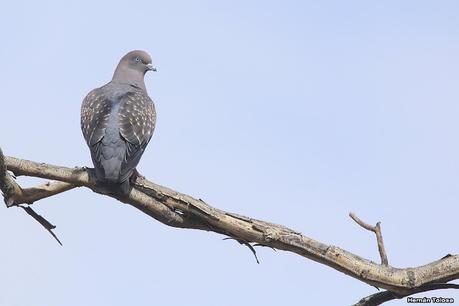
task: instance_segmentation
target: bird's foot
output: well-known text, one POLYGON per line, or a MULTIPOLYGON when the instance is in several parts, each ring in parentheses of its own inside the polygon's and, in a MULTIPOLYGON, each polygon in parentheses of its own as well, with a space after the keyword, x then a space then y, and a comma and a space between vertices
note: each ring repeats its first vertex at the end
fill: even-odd
POLYGON ((144 176, 140 174, 136 168, 133 171, 132 175, 131 176, 131 181, 134 182, 138 179, 140 179, 144 180, 145 178, 144 176))
POLYGON ((80 171, 87 171, 89 168, 85 166, 75 166, 74 169, 80 171))

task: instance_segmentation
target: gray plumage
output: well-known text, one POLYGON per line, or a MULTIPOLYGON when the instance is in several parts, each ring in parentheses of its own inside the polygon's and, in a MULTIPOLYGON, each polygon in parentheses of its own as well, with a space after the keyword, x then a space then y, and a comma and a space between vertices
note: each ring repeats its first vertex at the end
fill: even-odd
POLYGON ((153 102, 148 95, 144 83, 144 74, 150 70, 156 71, 152 66, 150 57, 146 52, 137 50, 128 53, 120 61, 114 73, 112 81, 101 87, 93 90, 87 95, 83 101, 81 109, 81 128, 86 142, 90 149, 92 159, 98 181, 105 191, 111 193, 127 194, 130 189, 130 179, 154 131, 156 119, 156 114, 153 102))

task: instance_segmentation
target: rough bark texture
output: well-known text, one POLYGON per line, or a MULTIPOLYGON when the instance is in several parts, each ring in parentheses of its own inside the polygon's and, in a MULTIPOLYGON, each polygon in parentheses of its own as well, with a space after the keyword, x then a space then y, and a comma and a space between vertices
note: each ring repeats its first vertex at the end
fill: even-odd
MULTIPOLYGON (((417 292, 425 286, 433 283, 442 284, 459 278, 459 255, 448 255, 441 259, 419 267, 399 269, 389 266, 386 258, 383 264, 378 264, 333 245, 328 245, 312 239, 284 226, 220 210, 211 206, 203 201, 156 184, 142 178, 137 178, 129 195, 125 197, 121 197, 114 195, 108 195, 133 206, 157 220, 169 226, 211 231, 232 237, 246 245, 253 243, 295 253, 302 256, 333 268, 370 285, 388 290, 394 298, 400 298, 417 292)), ((77 187, 84 186, 99 194, 95 182, 93 169, 83 168, 70 168, 41 163, 6 156, 0 159, 0 185, 4 193, 5 201, 9 207, 25 203, 31 204, 35 201, 77 187), (17 176, 23 175, 59 181, 22 190, 7 171, 1 171, 5 167, 17 176)), ((369 303, 360 305, 376 305, 369 303)))

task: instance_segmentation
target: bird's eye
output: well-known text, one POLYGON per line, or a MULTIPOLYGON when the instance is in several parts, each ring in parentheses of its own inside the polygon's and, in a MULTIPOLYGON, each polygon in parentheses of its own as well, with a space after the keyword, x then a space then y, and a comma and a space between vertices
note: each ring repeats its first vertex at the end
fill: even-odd
POLYGON ((141 61, 139 57, 136 57, 135 60, 136 62, 140 62, 141 61))

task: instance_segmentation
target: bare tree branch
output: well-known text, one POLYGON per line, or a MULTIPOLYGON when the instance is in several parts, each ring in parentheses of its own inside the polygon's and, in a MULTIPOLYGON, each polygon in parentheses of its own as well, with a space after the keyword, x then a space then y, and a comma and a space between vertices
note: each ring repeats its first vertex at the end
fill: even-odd
MULTIPOLYGON (((399 269, 386 265, 378 264, 335 246, 325 244, 307 237, 300 233, 284 226, 223 211, 209 205, 203 201, 156 184, 139 177, 133 184, 134 187, 126 197, 108 195, 133 206, 166 225, 181 228, 197 229, 216 232, 249 243, 253 243, 295 253, 299 255, 331 267, 352 277, 373 286, 385 289, 400 296, 408 294, 431 283, 445 283, 459 278, 459 255, 451 255, 420 267, 399 269)), ((74 169, 29 161, 6 156, 4 160, 8 170, 16 174, 55 180, 67 183, 73 186, 84 186, 98 193, 103 193, 96 188, 93 169, 78 168, 74 169)))
POLYGON ((385 266, 388 266, 388 260, 385 249, 382 235, 381 231, 380 222, 377 222, 376 226, 372 226, 364 222, 360 219, 352 212, 348 214, 356 223, 365 229, 371 231, 375 233, 377 239, 378 249, 380 256, 381 260, 381 264, 385 266))
POLYGON ((34 188, 22 189, 8 172, 5 162, 5 158, 0 147, 0 189, 4 196, 4 201, 7 207, 16 206, 23 208, 25 212, 33 218, 51 234, 60 245, 62 245, 61 241, 60 241, 52 230, 56 227, 42 216, 37 213, 30 207, 18 206, 24 203, 31 204, 35 201, 73 188, 71 184, 62 182, 57 182, 50 188, 50 183, 38 186, 34 188))
POLYGON ((57 227, 56 226, 52 224, 42 216, 37 213, 29 206, 23 207, 25 206, 18 206, 22 208, 23 208, 26 213, 32 217, 44 227, 53 237, 58 243, 62 246, 61 242, 53 231, 52 230, 57 227))
POLYGON ((22 190, 20 187, 8 172, 6 164, 4 155, 2 150, 0 147, 0 189, 2 192, 4 197, 4 201, 8 208, 14 204, 14 198, 22 195, 22 190))
POLYGON ((57 181, 52 182, 48 182, 34 187, 22 189, 22 194, 15 194, 12 204, 10 206, 22 204, 33 204, 33 202, 70 190, 76 187, 75 185, 68 183, 57 181))
POLYGON ((358 303, 357 303, 352 306, 374 306, 383 304, 385 302, 396 299, 401 299, 417 293, 425 292, 430 291, 442 289, 459 289, 459 284, 443 283, 431 283, 433 284, 428 284, 420 287, 413 290, 408 294, 402 295, 398 295, 392 292, 388 291, 380 292, 361 299, 358 303))

